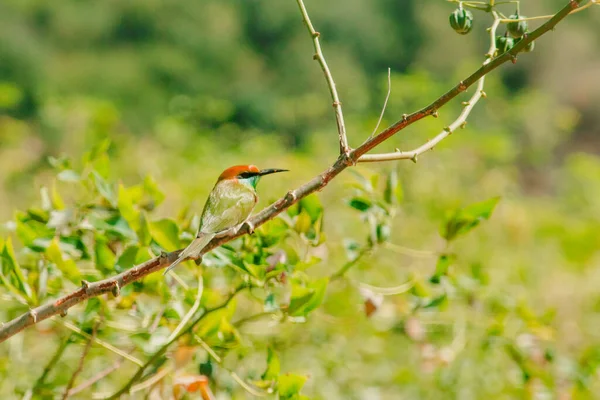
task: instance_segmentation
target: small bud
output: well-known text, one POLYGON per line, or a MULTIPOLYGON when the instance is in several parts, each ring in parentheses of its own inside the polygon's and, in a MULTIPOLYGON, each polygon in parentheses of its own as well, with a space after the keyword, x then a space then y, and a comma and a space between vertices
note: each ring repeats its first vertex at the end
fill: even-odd
POLYGON ((431 117, 438 118, 439 116, 439 114, 437 110, 435 111, 431 114, 433 116, 431 117))
POLYGON ((517 13, 514 14, 509 16, 509 19, 516 21, 512 22, 507 23, 507 32, 514 38, 519 38, 524 35, 527 31, 528 26, 527 21, 521 20, 527 17, 521 16, 517 13))
POLYGON ((514 39, 511 37, 504 35, 506 36, 498 36, 496 39, 496 45, 499 54, 502 54, 510 50, 514 45, 514 39))
POLYGON ((451 27, 458 33, 463 35, 467 34, 471 31, 473 23, 473 16, 471 12, 460 7, 453 11, 449 18, 449 22, 451 27))

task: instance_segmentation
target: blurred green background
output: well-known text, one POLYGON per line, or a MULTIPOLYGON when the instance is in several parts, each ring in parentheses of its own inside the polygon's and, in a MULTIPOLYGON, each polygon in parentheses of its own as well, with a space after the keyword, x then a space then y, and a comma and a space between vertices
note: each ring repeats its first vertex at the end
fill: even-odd
MULTIPOLYGON (((569 17, 537 42, 535 50, 487 76, 486 98, 478 104, 466 127, 414 163, 358 165, 357 170, 367 177, 397 168, 405 197, 393 225, 390 243, 431 253, 445 250, 437 231, 445 216, 453 208, 497 196, 502 198, 492 219, 455 245, 460 274, 480 267, 488 278, 475 305, 450 306, 441 312, 409 315, 405 296, 388 296, 372 318, 365 316, 355 281, 383 287, 399 285, 415 274, 432 274, 436 258, 412 256, 381 248, 348 272, 349 280, 331 284, 323 307, 304 324, 254 325, 242 332, 256 342, 276 341, 281 349, 282 368, 310 375, 304 393, 321 399, 514 398, 531 392, 530 384, 520 378, 517 363, 504 351, 483 346, 490 329, 484 321, 502 311, 514 316, 503 333, 517 342, 530 339, 558 355, 547 369, 553 383, 544 382, 547 398, 566 399, 585 374, 585 395, 593 399, 600 386, 594 371, 600 358, 600 42, 600 6, 569 17), (412 338, 406 324, 425 330, 426 340, 412 338), (552 315, 542 328, 533 316, 552 315)), ((286 175, 265 179, 258 188, 263 206, 325 169, 337 157, 337 135, 329 94, 295 1, 237 0, 129 0, 81 1, 1 0, 0 5, 0 220, 9 221, 16 210, 39 203, 39 188, 50 183, 54 174, 47 158, 65 156, 77 159, 101 140, 110 139, 111 179, 133 185, 151 174, 167 196, 156 215, 175 218, 186 206, 198 213, 219 172, 229 165, 247 163, 292 170, 286 175)), ((305 1, 342 98, 351 145, 357 146, 370 134, 376 124, 387 89, 387 67, 392 71, 392 90, 382 127, 429 103, 478 67, 488 46, 489 15, 475 12, 474 32, 464 37, 453 33, 447 22, 454 5, 441 1, 353 0, 305 1)), ((345 261, 344 240, 364 241, 367 232, 356 211, 345 205, 356 176, 346 171, 318 195, 324 205, 327 249, 314 273, 318 276, 338 269, 345 261)), ((0 357, 0 395, 10 399, 37 376, 54 349, 37 340, 35 328, 4 344, 0 357)), ((437 133, 457 117, 464 97, 441 109, 439 119, 426 119, 385 142, 379 150, 411 149, 437 133)), ((562 0, 523 0, 520 12, 527 16, 552 14, 565 4, 562 0)), ((63 361, 70 366, 79 354, 75 351, 63 361)), ((233 387, 231 396, 247 396, 233 387)))

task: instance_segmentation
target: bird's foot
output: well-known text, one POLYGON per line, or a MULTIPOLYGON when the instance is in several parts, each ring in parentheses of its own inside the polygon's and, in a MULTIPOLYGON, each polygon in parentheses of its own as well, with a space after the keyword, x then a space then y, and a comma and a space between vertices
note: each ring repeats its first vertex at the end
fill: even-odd
POLYGON ((246 222, 243 222, 240 228, 241 229, 245 226, 247 226, 248 233, 252 235, 253 233, 254 235, 255 228, 253 224, 249 221, 244 221, 246 222))

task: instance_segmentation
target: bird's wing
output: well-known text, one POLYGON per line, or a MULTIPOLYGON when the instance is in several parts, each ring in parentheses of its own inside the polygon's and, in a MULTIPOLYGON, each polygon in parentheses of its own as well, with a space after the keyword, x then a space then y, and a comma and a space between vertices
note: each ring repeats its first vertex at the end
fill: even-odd
POLYGON ((233 182, 220 182, 215 187, 211 193, 203 211, 200 224, 199 233, 215 233, 226 230, 238 225, 246 220, 252 211, 257 201, 256 195, 252 189, 248 188, 241 184, 233 182))

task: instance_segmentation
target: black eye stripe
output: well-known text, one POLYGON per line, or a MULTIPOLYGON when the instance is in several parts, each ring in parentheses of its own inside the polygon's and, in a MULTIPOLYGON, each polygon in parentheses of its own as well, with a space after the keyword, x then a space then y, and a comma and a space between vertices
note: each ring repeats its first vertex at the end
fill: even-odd
POLYGON ((238 175, 238 178, 245 179, 250 178, 257 175, 255 174, 257 173, 249 172, 243 172, 238 175))

